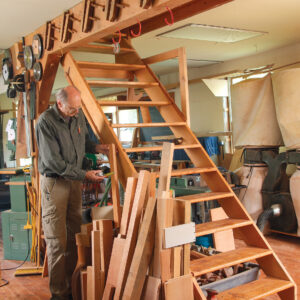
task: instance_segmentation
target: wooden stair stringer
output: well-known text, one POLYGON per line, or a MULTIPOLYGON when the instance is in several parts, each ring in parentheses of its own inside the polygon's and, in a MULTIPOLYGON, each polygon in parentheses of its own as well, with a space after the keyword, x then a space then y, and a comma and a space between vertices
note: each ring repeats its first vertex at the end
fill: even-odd
MULTIPOLYGON (((271 255, 264 257, 258 258, 261 267, 268 276, 289 281, 293 284, 295 294, 296 287, 294 282, 283 266, 258 228, 254 224, 252 225, 234 229, 241 232, 247 245, 272 250, 271 255), (252 234, 247 236, 247 232, 252 234)), ((167 92, 148 65, 145 69, 134 72, 139 81, 159 82, 159 85, 150 89, 145 88, 145 91, 153 102, 159 99, 164 101, 169 100, 172 105, 166 107, 162 106, 157 108, 166 122, 179 122, 186 121, 184 116, 167 92)), ((237 197, 235 195, 223 201, 219 201, 229 218, 233 218, 251 220, 250 216, 237 197)), ((217 169, 215 173, 201 174, 212 192, 232 192, 231 188, 220 172, 217 169)), ((196 149, 187 149, 186 152, 196 168, 214 167, 215 166, 202 146, 196 149)), ((186 144, 201 144, 188 126, 170 128, 177 138, 183 137, 186 144)), ((136 52, 120 55, 116 55, 116 62, 120 63, 129 61, 134 64, 142 64, 143 62, 136 52)), ((287 293, 281 292, 280 297, 287 300, 287 293)), ((132 47, 129 41, 125 41, 126 47, 132 47)))
POLYGON ((123 148, 115 133, 101 108, 98 104, 96 99, 91 89, 84 78, 78 66, 75 61, 70 52, 66 53, 62 62, 67 79, 70 84, 75 86, 81 91, 82 103, 82 108, 85 115, 94 132, 98 137, 102 143, 106 144, 110 144, 114 143, 118 149, 118 153, 117 157, 119 169, 120 179, 121 182, 124 187, 126 186, 126 181, 128 177, 133 177, 137 175, 137 173, 133 165, 127 155, 123 150, 123 148))

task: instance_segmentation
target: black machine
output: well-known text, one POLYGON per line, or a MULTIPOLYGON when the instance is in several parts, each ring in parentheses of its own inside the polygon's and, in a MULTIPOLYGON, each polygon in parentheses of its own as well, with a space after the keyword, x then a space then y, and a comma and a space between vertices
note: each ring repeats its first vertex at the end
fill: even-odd
POLYGON ((257 225, 262 232, 268 221, 270 222, 270 229, 287 233, 293 233, 297 232, 297 220, 289 186, 289 179, 286 173, 286 168, 288 164, 293 164, 300 165, 300 152, 295 150, 279 153, 278 148, 246 148, 244 151, 244 164, 264 164, 268 166, 268 172, 262 186, 263 206, 264 210, 258 218, 257 225))

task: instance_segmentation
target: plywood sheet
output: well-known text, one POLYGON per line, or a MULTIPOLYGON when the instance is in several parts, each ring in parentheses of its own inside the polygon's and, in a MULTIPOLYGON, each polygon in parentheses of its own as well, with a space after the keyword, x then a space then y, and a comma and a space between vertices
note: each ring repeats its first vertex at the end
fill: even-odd
MULTIPOLYGON (((217 250, 223 252, 229 251, 235 249, 235 244, 234 240, 233 231, 231 230, 226 230, 226 231, 215 233, 213 235, 214 245, 216 249, 217 250)), ((224 212, 223 208, 219 207, 220 208, 211 209, 210 211, 211 221, 215 221, 224 219, 228 218, 227 214, 224 212)))
POLYGON ((165 228, 164 231, 164 248, 170 248, 182 245, 191 243, 195 241, 195 224, 196 223, 192 222, 191 223, 179 225, 171 227, 165 228))
POLYGON ((165 292, 165 299, 168 300, 183 300, 181 299, 188 300, 194 300, 193 292, 193 288, 192 275, 188 275, 182 276, 177 278, 171 279, 164 284, 165 292))

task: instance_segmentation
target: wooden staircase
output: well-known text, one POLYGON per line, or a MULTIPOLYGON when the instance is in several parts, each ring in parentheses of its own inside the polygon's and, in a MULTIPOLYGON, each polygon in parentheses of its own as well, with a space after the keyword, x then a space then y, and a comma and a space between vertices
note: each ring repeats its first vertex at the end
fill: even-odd
MULTIPOLYGON (((132 47, 129 41, 123 39, 120 54, 115 55, 116 64, 75 61, 70 51, 66 54, 62 62, 68 81, 73 84, 81 91, 82 99, 82 108, 92 128, 103 144, 115 144, 118 150, 118 163, 120 180, 124 187, 127 178, 138 174, 128 156, 128 152, 161 151, 162 146, 123 148, 114 131, 115 128, 124 128, 169 127, 175 136, 182 139, 181 145, 175 145, 174 149, 184 149, 194 165, 194 168, 173 170, 171 176, 198 174, 205 180, 211 192, 177 198, 173 198, 173 202, 189 210, 192 203, 217 200, 228 216, 228 219, 196 225, 196 237, 232 229, 235 235, 244 241, 246 246, 227 252, 186 262, 184 266, 184 274, 192 273, 196 277, 200 275, 244 262, 255 261, 259 264, 264 273, 265 277, 239 287, 220 293, 217 299, 259 299, 277 293, 281 299, 291 300, 296 298, 296 288, 295 284, 273 251, 223 177, 195 136, 188 125, 188 118, 176 105, 163 86, 147 64, 143 61, 132 47), (110 124, 102 110, 101 106, 141 107, 147 111, 151 106, 156 107, 165 121, 161 123, 154 123, 149 120, 145 123, 133 124, 110 124), (152 101, 137 101, 133 99, 127 99, 127 101, 97 101, 90 87, 122 87, 143 89, 152 101), (95 77, 102 80, 92 80, 86 79, 95 77), (110 81, 118 78, 119 80, 110 81)), ((89 45, 80 49, 85 51, 111 53, 106 46, 89 45)), ((184 256, 188 257, 190 252, 189 245, 184 247, 184 256)), ((203 294, 195 295, 195 299, 206 299, 203 294)), ((160 276, 160 271, 156 269, 156 276, 160 276)))

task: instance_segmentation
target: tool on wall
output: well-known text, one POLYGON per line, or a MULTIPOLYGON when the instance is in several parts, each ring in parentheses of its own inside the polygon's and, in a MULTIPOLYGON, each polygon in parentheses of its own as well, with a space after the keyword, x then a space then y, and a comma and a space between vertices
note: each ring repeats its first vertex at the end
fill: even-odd
POLYGON ((13 65, 11 59, 7 57, 4 57, 2 61, 2 74, 4 81, 5 84, 8 84, 9 82, 13 77, 13 65))
POLYGON ((102 7, 103 11, 104 11, 105 6, 101 4, 96 3, 95 1, 89 0, 84 0, 83 4, 84 6, 82 22, 81 21, 82 27, 82 31, 86 33, 92 30, 94 22, 95 21, 100 20, 99 18, 95 16, 95 8, 100 7, 102 7))
POLYGON ((168 7, 165 8, 169 11, 171 19, 171 22, 168 21, 167 18, 164 19, 165 23, 170 26, 174 24, 174 16, 172 10, 168 7))
POLYGON ((66 11, 65 13, 64 11, 63 18, 62 27, 60 33, 60 38, 61 42, 66 43, 70 41, 72 37, 72 34, 76 32, 73 28, 73 22, 76 21, 80 21, 78 22, 82 21, 76 18, 68 11, 66 11))
POLYGON ((56 39, 54 35, 55 34, 55 30, 60 31, 60 28, 58 27, 50 21, 49 20, 46 24, 45 41, 45 49, 49 51, 52 50, 53 46, 54 46, 54 42, 56 39))
POLYGON ((34 78, 36 81, 40 81, 42 79, 43 71, 42 64, 39 62, 35 62, 35 64, 33 66, 33 74, 34 78))
POLYGON ((35 34, 33 38, 32 47, 33 50, 33 54, 36 60, 41 59, 43 55, 43 51, 44 49, 43 44, 43 40, 41 35, 37 34, 35 34))
POLYGON ((118 20, 120 13, 121 8, 127 7, 126 6, 126 5, 121 3, 121 0, 106 0, 105 10, 106 20, 113 22, 118 20))
MULTIPOLYGON (((30 75, 28 71, 26 73, 26 71, 22 74, 23 76, 24 90, 22 90, 23 94, 24 110, 25 127, 26 135, 26 140, 27 156, 30 157, 31 157, 31 150, 30 135, 30 131, 28 113, 27 93, 26 91, 27 89, 26 85, 29 83, 30 79, 29 78, 30 75)), ((22 40, 24 55, 24 62, 25 60, 25 50, 27 46, 25 46, 25 39, 23 36, 22 40)), ((16 85, 19 86, 20 88, 20 85, 16 85)), ((32 56, 33 58, 33 53, 32 56)))
POLYGON ((137 37, 141 35, 142 27, 141 23, 138 19, 139 29, 138 33, 134 33, 133 30, 130 30, 130 32, 133 37, 137 37))
POLYGON ((9 83, 6 94, 8 98, 16 98, 17 92, 14 86, 15 85, 13 85, 10 83, 9 83))
POLYGON ((32 47, 30 45, 26 45, 28 46, 25 46, 23 50, 24 52, 24 63, 27 70, 32 69, 33 65, 35 61, 35 57, 34 56, 32 47))
POLYGON ((24 92, 25 90, 25 83, 24 74, 19 74, 14 77, 12 82, 11 83, 16 91, 20 92, 24 92))
POLYGON ((113 50, 114 54, 116 54, 120 53, 120 45, 121 39, 122 37, 121 32, 122 31, 118 30, 119 38, 118 36, 118 41, 115 40, 113 36, 112 39, 112 41, 114 46, 113 50))
POLYGON ((144 8, 145 9, 149 8, 152 4, 153 5, 154 0, 140 0, 140 7, 144 8))

